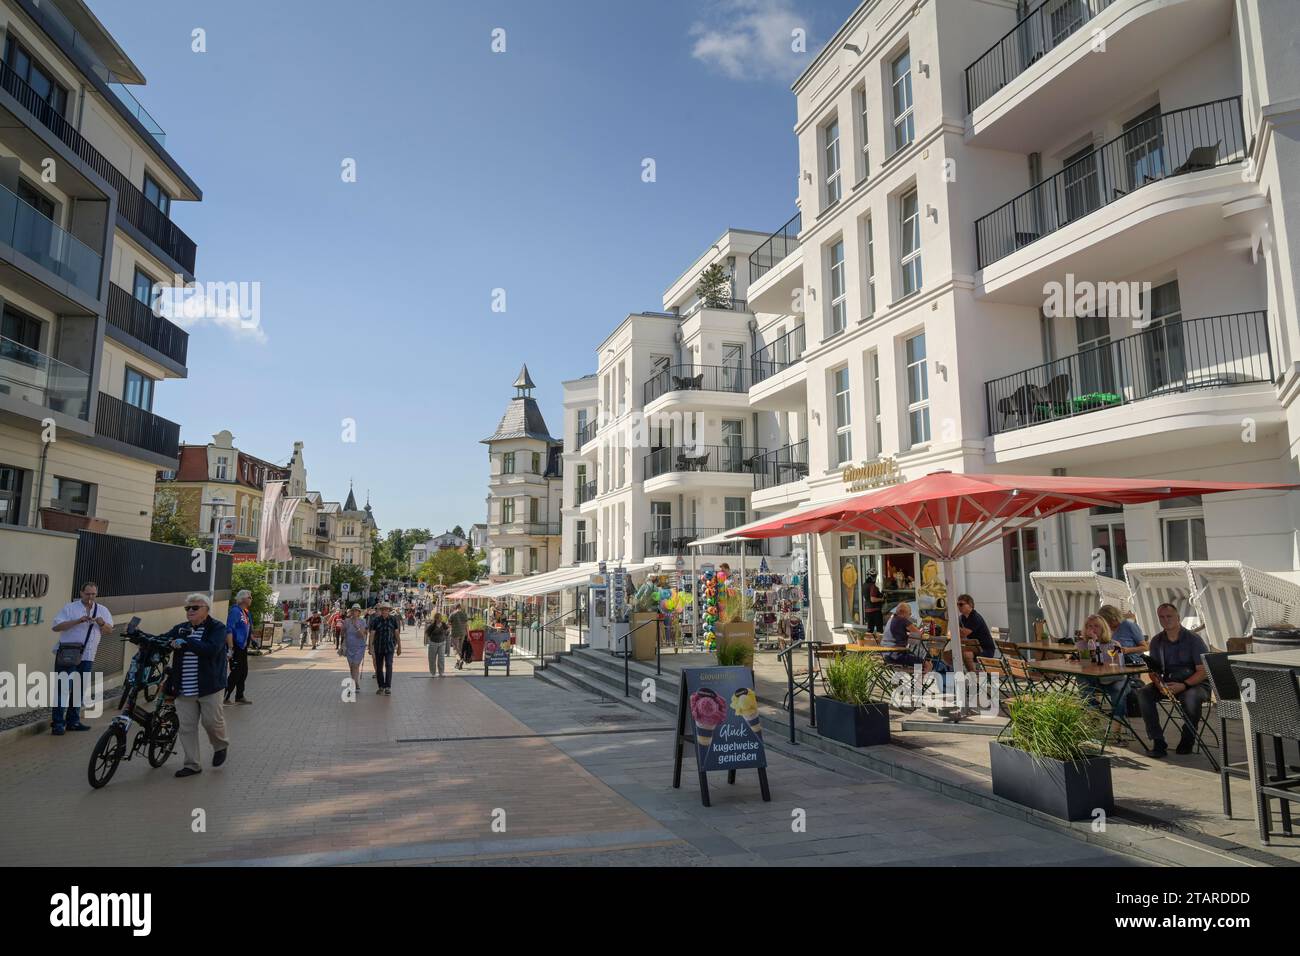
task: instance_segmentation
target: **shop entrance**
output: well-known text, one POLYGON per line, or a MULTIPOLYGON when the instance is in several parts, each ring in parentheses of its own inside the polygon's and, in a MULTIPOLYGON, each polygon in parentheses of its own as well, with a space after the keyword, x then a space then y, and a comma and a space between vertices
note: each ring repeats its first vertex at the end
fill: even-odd
POLYGON ((1003 537, 1004 559, 1004 576, 1006 584, 1008 622, 1013 642, 1025 642, 1032 639, 1031 613, 1036 606, 1030 575, 1040 569, 1038 532, 1036 528, 1029 528, 1003 537))

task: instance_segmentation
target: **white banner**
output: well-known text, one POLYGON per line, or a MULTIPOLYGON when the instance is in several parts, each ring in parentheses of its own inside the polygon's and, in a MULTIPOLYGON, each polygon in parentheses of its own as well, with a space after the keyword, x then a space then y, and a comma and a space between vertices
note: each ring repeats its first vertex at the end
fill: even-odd
POLYGON ((292 560, 288 537, 293 513, 300 499, 285 497, 284 492, 287 482, 281 481, 267 481, 264 487, 261 522, 257 556, 259 561, 275 561, 286 562, 292 560))

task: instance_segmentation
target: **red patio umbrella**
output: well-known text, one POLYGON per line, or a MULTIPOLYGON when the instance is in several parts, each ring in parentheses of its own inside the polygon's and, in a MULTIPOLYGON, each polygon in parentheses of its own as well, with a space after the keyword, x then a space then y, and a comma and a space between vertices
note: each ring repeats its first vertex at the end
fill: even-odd
MULTIPOLYGON (((1094 506, 1138 504, 1170 498, 1236 491, 1293 489, 1293 484, 1190 481, 1088 477, 956 473, 939 470, 924 477, 850 498, 781 515, 766 523, 748 527, 737 536, 748 538, 785 537, 798 534, 855 531, 869 533, 942 563, 946 592, 952 594, 952 561, 1053 515, 1094 506)), ((962 670, 955 601, 948 601, 948 625, 955 669, 962 670)))

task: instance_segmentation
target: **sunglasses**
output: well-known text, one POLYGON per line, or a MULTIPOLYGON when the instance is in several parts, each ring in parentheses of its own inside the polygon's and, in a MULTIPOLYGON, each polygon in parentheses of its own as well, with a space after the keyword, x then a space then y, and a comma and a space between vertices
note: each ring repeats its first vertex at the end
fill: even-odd
POLYGON ((196 611, 204 607, 204 605, 186 605, 183 609, 187 612, 191 612, 196 611))

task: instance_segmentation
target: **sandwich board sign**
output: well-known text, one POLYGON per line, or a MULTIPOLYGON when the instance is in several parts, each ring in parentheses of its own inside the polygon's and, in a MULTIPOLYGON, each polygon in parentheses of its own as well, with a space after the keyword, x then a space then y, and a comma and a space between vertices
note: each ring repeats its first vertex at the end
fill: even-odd
POLYGON ((710 806, 707 772, 727 771, 727 784, 734 784, 737 769, 757 769, 762 799, 766 802, 771 800, 766 771, 766 760, 753 671, 745 666, 683 667, 680 685, 674 767, 673 788, 679 788, 685 745, 689 743, 695 752, 697 770, 703 806, 710 806))

